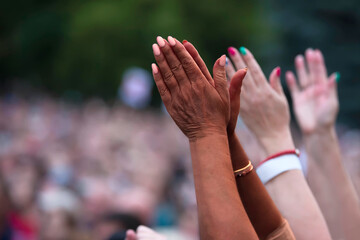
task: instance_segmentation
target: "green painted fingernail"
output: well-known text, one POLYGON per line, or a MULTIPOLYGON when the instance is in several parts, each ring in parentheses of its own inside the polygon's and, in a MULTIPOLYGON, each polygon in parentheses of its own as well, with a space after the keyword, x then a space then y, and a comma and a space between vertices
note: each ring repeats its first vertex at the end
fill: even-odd
POLYGON ((242 46, 239 48, 239 50, 242 55, 246 55, 246 48, 242 46))
POLYGON ((340 79, 341 76, 339 72, 336 72, 336 74, 335 79, 337 83, 338 81, 339 83, 340 79))

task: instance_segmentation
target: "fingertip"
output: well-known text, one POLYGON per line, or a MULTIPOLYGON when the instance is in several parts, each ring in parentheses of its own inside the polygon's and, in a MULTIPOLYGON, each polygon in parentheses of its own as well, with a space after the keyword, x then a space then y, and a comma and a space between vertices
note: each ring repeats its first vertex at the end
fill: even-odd
POLYGON ((242 53, 240 54, 244 56, 247 55, 248 51, 244 46, 242 46, 239 48, 239 52, 242 53))
POLYGON ((156 75, 158 72, 158 68, 156 64, 154 63, 152 63, 151 66, 153 74, 154 75, 156 75))
POLYGON ((175 40, 172 36, 168 36, 168 41, 169 43, 172 47, 176 45, 176 41, 175 40))
POLYGON ((335 75, 336 75, 335 78, 336 83, 338 83, 340 80, 340 76, 341 78, 340 72, 336 72, 335 75))
POLYGON ((225 54, 220 57, 218 62, 221 67, 224 67, 226 63, 226 55, 225 54))
POLYGON ((154 43, 152 46, 153 52, 153 53, 155 56, 159 56, 161 52, 160 53, 160 49, 158 45, 154 43))
POLYGON ((280 78, 281 73, 281 69, 282 68, 278 67, 276 69, 276 76, 280 78))

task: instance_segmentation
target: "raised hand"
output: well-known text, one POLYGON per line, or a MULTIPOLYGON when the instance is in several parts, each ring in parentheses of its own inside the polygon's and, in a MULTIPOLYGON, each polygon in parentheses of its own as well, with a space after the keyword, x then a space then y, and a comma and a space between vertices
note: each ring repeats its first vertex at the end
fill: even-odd
POLYGON ((298 55, 295 59, 295 66, 299 83, 297 83, 295 76, 291 71, 287 72, 286 75, 287 84, 290 90, 293 102, 294 111, 298 122, 303 133, 310 134, 317 130, 320 130, 331 127, 335 124, 336 118, 339 108, 336 85, 336 82, 339 78, 339 73, 333 73, 329 78, 328 75, 323 56, 320 50, 306 49, 305 55, 307 68, 305 65, 305 61, 303 55, 298 55))
MULTIPOLYGON (((240 114, 246 125, 256 137, 268 155, 284 150, 294 148, 289 128, 290 118, 289 109, 287 101, 280 82, 280 67, 275 68, 270 75, 268 82, 258 63, 248 49, 241 48, 241 53, 236 49, 231 46, 228 50, 232 63, 229 60, 226 66, 227 77, 231 80, 230 85, 230 89, 237 86, 232 84, 236 79, 236 70, 248 66, 248 72, 243 83, 243 90, 241 94, 241 99, 240 114)), ((238 106, 235 105, 238 100, 231 102, 231 116, 232 122, 228 125, 235 126, 238 112, 238 106)), ((233 126, 230 131, 235 129, 233 126)))
POLYGON ((166 108, 170 115, 181 130, 188 137, 190 141, 215 132, 223 132, 229 120, 229 97, 227 87, 225 68, 226 57, 224 55, 216 61, 213 70, 214 77, 204 75, 191 56, 181 43, 177 40, 171 37, 168 38, 168 42, 158 36, 157 43, 153 45, 153 51, 158 67, 154 63, 152 67, 154 79, 166 108))

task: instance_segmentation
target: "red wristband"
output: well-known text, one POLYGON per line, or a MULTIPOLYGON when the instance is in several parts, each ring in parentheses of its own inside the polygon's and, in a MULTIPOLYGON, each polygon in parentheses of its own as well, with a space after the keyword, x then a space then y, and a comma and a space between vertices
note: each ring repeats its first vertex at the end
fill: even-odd
POLYGON ((280 152, 270 156, 264 160, 259 163, 257 167, 258 167, 264 163, 270 160, 284 155, 288 155, 293 154, 298 156, 299 158, 300 154, 300 151, 297 149, 293 150, 288 150, 280 152))

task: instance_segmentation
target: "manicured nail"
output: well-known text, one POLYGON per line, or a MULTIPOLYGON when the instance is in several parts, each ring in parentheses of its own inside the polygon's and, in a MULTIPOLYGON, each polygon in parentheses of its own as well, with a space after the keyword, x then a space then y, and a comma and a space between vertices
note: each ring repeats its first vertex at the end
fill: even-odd
POLYGON ((157 43, 158 43, 160 47, 164 47, 165 46, 165 42, 163 38, 159 36, 157 38, 157 43))
POLYGON ((169 44, 172 46, 175 46, 176 44, 176 42, 173 37, 169 36, 168 37, 169 44))
POLYGON ((334 73, 336 74, 335 79, 335 80, 337 83, 341 80, 340 79, 341 76, 339 72, 334 73))
POLYGON ((222 55, 219 61, 219 65, 223 67, 225 66, 226 58, 226 56, 224 55, 222 55))
POLYGON ((226 60, 225 64, 228 65, 228 61, 229 61, 227 57, 226 56, 226 60))
POLYGON ((281 69, 279 66, 276 71, 277 78, 278 77, 280 77, 281 73, 281 69))
POLYGON ((153 44, 152 46, 154 55, 158 56, 159 54, 160 56, 160 49, 158 45, 157 44, 153 44))
POLYGON ((158 73, 158 69, 156 65, 157 64, 152 63, 151 67, 152 67, 153 74, 157 74, 158 73))
POLYGON ((236 51, 234 47, 229 47, 228 49, 228 53, 232 56, 234 56, 236 53, 236 51))
POLYGON ((242 46, 239 48, 239 50, 242 55, 246 55, 246 48, 242 46))
POLYGON ((182 42, 184 44, 188 42, 188 41, 184 39, 182 42))

